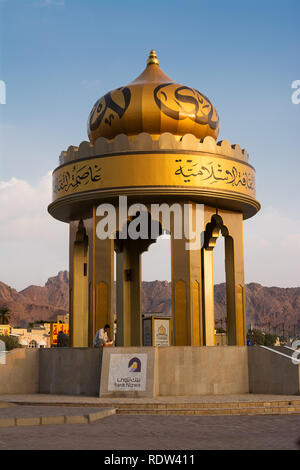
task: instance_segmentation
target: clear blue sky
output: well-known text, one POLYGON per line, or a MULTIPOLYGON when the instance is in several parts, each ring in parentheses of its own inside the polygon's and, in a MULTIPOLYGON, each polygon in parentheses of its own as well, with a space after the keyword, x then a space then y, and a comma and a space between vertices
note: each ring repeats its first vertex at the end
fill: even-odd
MULTIPOLYGON (((0 181, 8 181, 14 177, 35 186, 46 173, 56 167, 61 150, 87 139, 86 130, 87 117, 94 102, 107 91, 127 83, 133 79, 143 70, 149 50, 153 48, 157 51, 162 69, 177 82, 198 88, 213 101, 220 115, 220 136, 247 149, 257 173, 257 196, 264 207, 272 213, 270 231, 276 230, 276 214, 283 214, 287 223, 286 233, 292 234, 294 220, 299 226, 299 238, 297 242, 300 248, 299 192, 300 157, 299 144, 300 106, 291 103, 291 82, 300 78, 300 30, 299 26, 300 0, 279 1, 275 0, 218 0, 211 2, 198 0, 124 1, 81 0, 0 0, 0 79, 7 83, 7 105, 0 105, 0 181)), ((280 284, 281 277, 272 276, 273 269, 255 278, 254 269, 247 279, 280 284)), ((290 284, 300 284, 300 269, 298 280, 296 266, 290 284)), ((268 227, 257 221, 257 231, 260 226, 264 236, 268 227)), ((255 218, 245 223, 255 232, 255 218)))

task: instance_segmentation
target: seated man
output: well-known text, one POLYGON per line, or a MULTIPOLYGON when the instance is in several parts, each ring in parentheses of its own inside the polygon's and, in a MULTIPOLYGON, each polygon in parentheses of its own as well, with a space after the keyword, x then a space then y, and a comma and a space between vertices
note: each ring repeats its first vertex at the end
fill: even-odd
POLYGON ((97 331, 95 335, 94 342, 93 340, 94 347, 100 347, 111 346, 113 345, 113 341, 111 341, 109 335, 110 327, 107 323, 103 328, 97 331))

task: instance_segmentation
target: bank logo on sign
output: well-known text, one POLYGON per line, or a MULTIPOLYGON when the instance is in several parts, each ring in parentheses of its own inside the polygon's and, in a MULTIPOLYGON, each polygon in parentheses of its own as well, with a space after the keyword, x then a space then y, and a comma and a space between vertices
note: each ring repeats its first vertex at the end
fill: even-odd
POLYGON ((129 372, 141 372, 141 360, 136 357, 135 357, 131 359, 128 364, 129 372))
POLYGON ((132 354, 120 354, 112 353, 110 356, 109 375, 108 380, 108 391, 123 391, 127 392, 134 391, 146 391, 147 367, 147 354, 143 353, 136 356, 132 354))

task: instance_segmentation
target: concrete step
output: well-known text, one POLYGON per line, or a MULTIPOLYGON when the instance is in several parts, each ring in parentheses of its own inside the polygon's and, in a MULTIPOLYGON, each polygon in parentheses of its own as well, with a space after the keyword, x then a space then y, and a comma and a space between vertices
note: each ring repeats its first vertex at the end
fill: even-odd
MULTIPOLYGON (((178 410, 197 410, 205 409, 203 410, 212 409, 220 410, 237 409, 250 409, 254 408, 265 409, 271 409, 284 407, 285 408, 295 408, 300 410, 300 400, 294 400, 290 401, 275 401, 265 402, 261 401, 251 402, 217 402, 213 403, 207 402, 197 402, 173 403, 175 402, 164 403, 130 402, 132 403, 120 402, 115 402, 110 404, 120 410, 128 410, 132 409, 137 410, 178 410)), ((98 404, 99 408, 108 404, 98 404)))
POLYGON ((4 427, 25 426, 55 425, 66 424, 85 424, 92 423, 109 416, 116 414, 116 410, 113 408, 109 408, 93 411, 88 413, 84 413, 84 408, 82 408, 82 413, 78 414, 78 410, 74 413, 67 413, 63 414, 55 413, 54 414, 48 411, 42 410, 38 407, 32 407, 37 409, 36 410, 32 409, 28 410, 25 406, 15 406, 15 410, 11 410, 11 413, 6 413, 6 415, 0 414, 0 428, 4 427))
POLYGON ((259 407, 217 408, 167 408, 163 409, 147 408, 120 408, 116 407, 116 414, 123 415, 195 415, 193 416, 209 415, 213 416, 218 415, 255 415, 286 414, 300 414, 300 407, 294 407, 290 406, 286 407, 283 406, 279 407, 268 407, 270 406, 263 407, 259 406, 259 407))
MULTIPOLYGON (((106 400, 101 403, 93 403, 93 407, 98 409, 112 407, 115 409, 117 414, 131 414, 168 415, 172 414, 183 415, 249 415, 258 414, 262 415, 267 414, 300 414, 300 399, 295 399, 291 398, 290 400, 276 400, 262 401, 264 400, 242 401, 237 400, 230 402, 221 401, 217 402, 204 401, 198 402, 194 401, 190 402, 160 401, 151 401, 139 399, 130 401, 119 400, 106 400)), ((43 405, 58 406, 74 406, 74 403, 65 402, 62 404, 48 402, 43 405)), ((91 405, 87 403, 77 403, 77 406, 84 408, 91 405)), ((18 402, 23 405, 36 405, 39 403, 34 403, 18 402)))

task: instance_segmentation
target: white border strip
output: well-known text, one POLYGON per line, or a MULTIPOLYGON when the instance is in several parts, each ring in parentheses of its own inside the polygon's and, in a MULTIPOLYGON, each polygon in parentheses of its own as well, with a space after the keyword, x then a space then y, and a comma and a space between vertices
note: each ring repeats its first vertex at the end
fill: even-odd
MULTIPOLYGON (((277 351, 265 346, 261 345, 262 348, 266 349, 275 353, 283 356, 291 360, 296 361, 293 363, 300 363, 300 360, 292 357, 293 356, 288 356, 288 355, 281 352, 277 351)), ((298 351, 292 348, 288 348, 291 349, 294 351, 298 351)))

